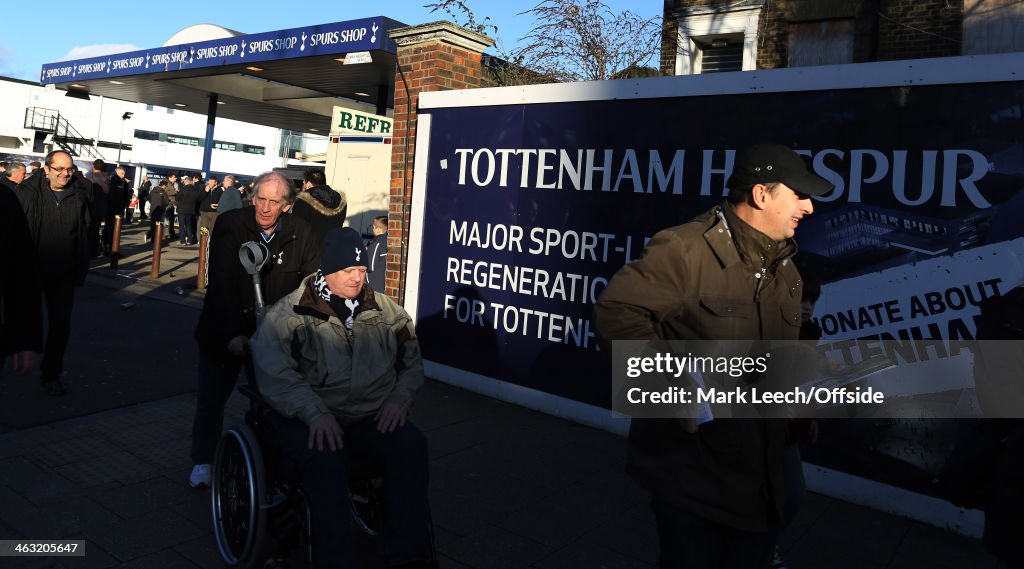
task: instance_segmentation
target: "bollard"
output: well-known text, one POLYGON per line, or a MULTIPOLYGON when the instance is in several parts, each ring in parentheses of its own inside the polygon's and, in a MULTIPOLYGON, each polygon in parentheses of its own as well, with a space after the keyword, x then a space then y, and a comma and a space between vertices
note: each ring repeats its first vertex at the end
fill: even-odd
POLYGON ((205 290, 206 286, 207 259, 209 232, 208 228, 205 227, 200 229, 198 262, 197 279, 197 290, 205 290))
POLYGON ((111 249, 110 256, 110 269, 117 270, 120 256, 120 241, 122 226, 122 219, 119 215, 114 217, 114 226, 111 249))
POLYGON ((153 248, 151 272, 151 279, 155 280, 159 278, 160 268, 160 262, 161 246, 163 235, 162 227, 163 223, 158 221, 155 225, 155 229, 153 237, 153 248))

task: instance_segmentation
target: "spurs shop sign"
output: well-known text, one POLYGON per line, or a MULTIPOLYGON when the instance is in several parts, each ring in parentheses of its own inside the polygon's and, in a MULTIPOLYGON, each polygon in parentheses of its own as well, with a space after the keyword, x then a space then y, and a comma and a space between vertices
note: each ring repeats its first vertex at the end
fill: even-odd
POLYGON ((47 64, 42 67, 39 81, 44 84, 96 79, 237 64, 249 64, 273 60, 374 50, 394 51, 394 45, 387 36, 387 30, 403 25, 386 17, 370 18, 253 34, 240 35, 228 38, 161 47, 114 55, 47 64))

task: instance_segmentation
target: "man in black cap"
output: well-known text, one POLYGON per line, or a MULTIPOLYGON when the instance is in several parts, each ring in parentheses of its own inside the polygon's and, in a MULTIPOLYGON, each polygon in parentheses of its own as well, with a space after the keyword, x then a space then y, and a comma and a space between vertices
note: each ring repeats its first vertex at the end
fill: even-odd
MULTIPOLYGON (((783 145, 757 144, 738 153, 726 201, 683 225, 660 231, 648 244, 644 257, 623 267, 608 284, 595 308, 595 321, 602 340, 796 340, 800 329, 802 282, 791 258, 797 250, 793 237, 801 220, 814 211, 810 196, 827 194, 833 186, 809 171, 800 156, 783 145)), ((699 425, 696 418, 633 419, 629 434, 628 473, 651 492, 660 545, 660 567, 696 569, 759 569, 770 566, 777 530, 783 519, 785 421, 772 419, 712 419, 699 425)))
POLYGON ((255 374, 263 396, 279 414, 274 423, 284 451, 301 468, 303 490, 310 505, 314 563, 316 567, 355 567, 348 510, 347 465, 349 449, 369 451, 382 462, 383 469, 387 527, 381 547, 388 567, 425 568, 428 552, 426 539, 428 460, 425 436, 407 418, 415 393, 423 383, 422 360, 411 317, 388 297, 365 286, 368 257, 359 234, 351 228, 335 228, 326 233, 320 268, 295 291, 272 306, 252 341, 255 374))

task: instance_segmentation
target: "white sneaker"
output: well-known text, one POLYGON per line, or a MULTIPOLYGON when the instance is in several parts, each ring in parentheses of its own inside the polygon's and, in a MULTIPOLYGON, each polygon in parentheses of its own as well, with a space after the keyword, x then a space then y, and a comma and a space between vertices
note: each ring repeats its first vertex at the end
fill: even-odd
POLYGON ((211 475, 211 464, 198 464, 193 467, 190 475, 189 482, 190 486, 194 488, 207 487, 210 485, 211 475))

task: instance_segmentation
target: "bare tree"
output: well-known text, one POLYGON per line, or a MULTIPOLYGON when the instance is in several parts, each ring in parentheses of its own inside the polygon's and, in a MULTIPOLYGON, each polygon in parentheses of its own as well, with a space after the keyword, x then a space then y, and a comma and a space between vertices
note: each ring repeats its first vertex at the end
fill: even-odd
MULTIPOLYGON (((505 49, 499 38, 497 43, 498 57, 491 60, 490 70, 496 83, 501 85, 609 79, 626 70, 643 67, 658 52, 661 28, 660 16, 645 18, 631 11, 613 12, 602 0, 542 0, 531 9, 521 13, 533 15, 537 24, 510 50, 505 49)), ((458 24, 481 33, 498 36, 498 27, 487 18, 479 21, 464 0, 442 0, 424 7, 444 11, 458 24)))

